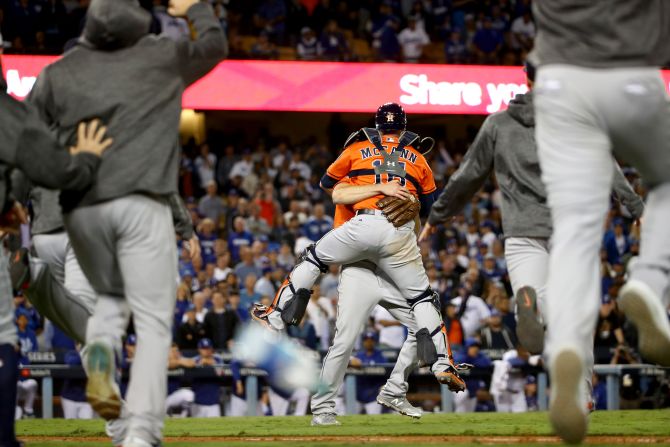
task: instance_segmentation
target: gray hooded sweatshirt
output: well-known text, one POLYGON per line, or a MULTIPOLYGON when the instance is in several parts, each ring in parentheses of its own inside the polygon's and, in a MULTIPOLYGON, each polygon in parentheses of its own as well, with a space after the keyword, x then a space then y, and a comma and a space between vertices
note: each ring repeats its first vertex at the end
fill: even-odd
POLYGON ((82 153, 72 156, 56 140, 48 128, 40 119, 36 110, 28 105, 15 100, 6 93, 7 88, 0 65, 0 208, 5 212, 13 200, 11 192, 10 172, 14 167, 22 170, 27 178, 36 184, 52 188, 66 188, 74 190, 87 188, 94 179, 95 172, 100 163, 100 158, 90 153, 82 153))
POLYGON ((99 170, 91 187, 84 191, 62 190, 61 204, 65 213, 74 208, 98 203, 137 193, 160 197, 177 193, 179 153, 178 134, 182 95, 186 87, 205 75, 226 56, 228 43, 210 5, 196 2, 186 13, 195 30, 196 39, 192 41, 176 41, 148 34, 151 16, 134 0, 92 0, 80 44, 42 71, 30 96, 30 101, 37 106, 44 120, 51 125, 61 142, 69 145, 75 136, 77 124, 81 121, 99 117, 108 127, 108 133, 115 141, 103 155, 99 170))
MULTIPOLYGON (((436 225, 458 214, 484 184, 491 174, 495 173, 502 196, 501 211, 504 237, 550 238, 552 231, 550 210, 546 202, 546 192, 542 181, 534 134, 534 111, 531 91, 512 100, 507 110, 490 115, 484 122, 475 140, 468 150, 459 169, 451 176, 448 183, 432 207, 428 220, 431 225, 436 225)), ((640 218, 644 207, 642 200, 632 189, 614 159, 612 167, 615 171, 613 188, 615 196, 624 204, 634 218, 640 218)))

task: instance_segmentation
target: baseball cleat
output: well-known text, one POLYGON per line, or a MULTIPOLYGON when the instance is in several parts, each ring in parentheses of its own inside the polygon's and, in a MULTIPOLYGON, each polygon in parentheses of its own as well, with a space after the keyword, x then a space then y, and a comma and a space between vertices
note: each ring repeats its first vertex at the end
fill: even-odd
POLYGON ((124 442, 122 446, 123 447, 158 447, 161 445, 159 444, 152 444, 142 439, 135 437, 131 437, 133 438, 127 438, 124 442))
POLYGON ((544 347, 544 327, 539 317, 537 310, 537 294, 533 288, 528 286, 520 288, 516 295, 516 305, 517 323, 516 332, 520 343, 524 347, 533 355, 542 354, 544 347))
POLYGON ((450 365, 445 368, 445 370, 435 373, 435 376, 438 382, 443 385, 446 385, 450 391, 454 392, 458 392, 466 390, 466 385, 462 378, 459 375, 455 367, 450 365))
POLYGON ((583 379, 584 365, 582 359, 575 348, 563 348, 557 352, 553 360, 550 372, 552 383, 552 397, 549 412, 550 421, 555 433, 565 442, 569 444, 578 444, 582 442, 587 434, 588 422, 586 407, 580 398, 581 392, 580 387, 583 379))
POLYGON ((336 414, 332 413, 326 413, 324 414, 314 415, 311 421, 311 426, 338 426, 342 424, 336 419, 336 414))
POLYGON ((106 420, 110 420, 119 418, 121 411, 121 400, 119 388, 115 380, 115 363, 114 354, 111 348, 105 344, 100 342, 94 342, 86 346, 86 357, 85 364, 88 378, 86 388, 86 394, 87 400, 98 414, 106 420))
POLYGON ((664 366, 670 366, 670 325, 668 321, 667 312, 660 299, 647 284, 635 279, 628 281, 620 291, 619 305, 624 313, 636 326, 639 336, 639 350, 644 358, 664 366))
POLYGON ((29 253, 27 249, 23 247, 11 253, 9 271, 13 289, 16 292, 27 289, 30 284, 30 266, 29 253))
POLYGON ((397 397, 387 396, 381 393, 376 398, 377 403, 398 412, 403 415, 418 419, 423 416, 423 410, 420 408, 412 406, 405 396, 397 397))
POLYGON ((271 331, 276 332, 276 330, 271 324, 268 318, 268 307, 259 303, 255 303, 252 307, 250 311, 251 318, 258 323, 263 327, 271 331))

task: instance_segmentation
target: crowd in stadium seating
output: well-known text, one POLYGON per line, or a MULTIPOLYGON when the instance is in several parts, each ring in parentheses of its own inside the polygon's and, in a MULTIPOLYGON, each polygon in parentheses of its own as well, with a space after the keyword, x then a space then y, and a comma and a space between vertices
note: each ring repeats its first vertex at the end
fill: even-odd
MULTIPOLYGON (((535 30, 530 8, 530 0, 356 0, 210 0, 230 39, 231 59, 285 59, 347 61, 432 62, 519 65, 532 46, 535 30)), ((0 30, 7 53, 61 54, 81 33, 89 0, 0 0, 0 30)), ((142 4, 153 16, 151 32, 175 39, 189 38, 189 27, 185 20, 172 18, 167 13, 167 0, 142 0, 142 4)))

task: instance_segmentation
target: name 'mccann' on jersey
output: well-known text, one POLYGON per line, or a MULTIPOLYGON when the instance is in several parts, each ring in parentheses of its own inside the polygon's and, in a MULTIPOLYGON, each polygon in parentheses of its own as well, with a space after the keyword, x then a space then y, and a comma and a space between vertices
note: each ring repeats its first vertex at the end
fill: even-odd
MULTIPOLYGON (((423 211, 429 209, 436 189, 433 174, 424 156, 412 146, 402 144, 402 135, 390 134, 380 134, 380 141, 376 144, 370 139, 355 142, 347 146, 336 160, 329 167, 321 182, 325 188, 332 188, 338 183, 344 180, 353 185, 360 185, 379 184, 384 182, 397 181, 406 188, 421 201, 423 211)), ((353 210, 369 208, 377 209, 376 202, 384 197, 382 194, 363 200, 353 205, 353 210)))

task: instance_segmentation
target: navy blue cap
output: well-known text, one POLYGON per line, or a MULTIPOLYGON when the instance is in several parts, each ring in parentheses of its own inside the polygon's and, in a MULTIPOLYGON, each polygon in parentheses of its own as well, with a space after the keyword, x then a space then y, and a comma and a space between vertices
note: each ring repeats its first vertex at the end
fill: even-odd
POLYGON ((472 346, 477 346, 481 347, 481 343, 478 339, 472 338, 467 338, 465 342, 465 347, 468 348, 472 346))
POLYGON ((213 348, 213 344, 211 339, 207 338, 202 338, 198 343, 198 349, 200 349, 213 348))
POLYGON ((372 339, 376 341, 377 339, 377 333, 373 331, 368 331, 364 333, 362 337, 363 340, 368 339, 372 339))
POLYGON ((126 344, 128 345, 135 346, 137 342, 137 339, 135 334, 131 334, 127 336, 126 340, 126 344))

